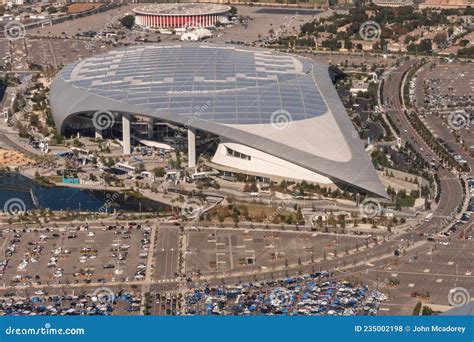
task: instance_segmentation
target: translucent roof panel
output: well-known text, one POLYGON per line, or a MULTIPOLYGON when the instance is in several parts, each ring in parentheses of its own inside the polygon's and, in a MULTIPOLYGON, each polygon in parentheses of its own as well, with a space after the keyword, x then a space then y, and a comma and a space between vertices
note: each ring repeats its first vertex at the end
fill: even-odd
POLYGON ((116 50, 80 61, 63 69, 62 74, 66 82, 83 89, 127 103, 145 105, 152 109, 178 115, 193 114, 197 107, 202 106, 200 119, 229 124, 266 124, 271 122, 273 113, 281 109, 290 113, 292 121, 302 120, 322 115, 328 111, 314 79, 311 62, 305 59, 271 51, 246 49, 233 46, 222 46, 187 43, 185 44, 160 44, 137 46, 116 50))

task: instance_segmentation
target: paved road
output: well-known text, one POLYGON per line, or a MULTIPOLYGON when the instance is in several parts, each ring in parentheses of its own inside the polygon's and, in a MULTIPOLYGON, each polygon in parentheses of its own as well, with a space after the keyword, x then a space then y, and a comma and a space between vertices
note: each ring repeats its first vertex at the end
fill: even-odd
MULTIPOLYGON (((400 99, 398 95, 405 72, 418 62, 416 59, 407 61, 401 64, 399 68, 390 73, 390 76, 385 83, 384 90, 384 102, 390 104, 387 113, 400 131, 400 137, 403 143, 408 141, 418 153, 428 160, 434 159, 441 165, 439 158, 433 153, 425 142, 421 138, 410 124, 404 113, 400 99)), ((439 175, 441 183, 441 196, 438 208, 435 213, 444 216, 448 216, 453 214, 454 210, 462 200, 462 190, 457 175, 444 168, 440 168, 439 175)), ((431 222, 432 226, 435 222, 431 222)))
POLYGON ((156 274, 155 279, 160 282, 169 282, 170 280, 175 278, 175 275, 178 271, 179 243, 179 227, 169 228, 160 226, 158 231, 155 252, 156 250, 155 269, 156 274))

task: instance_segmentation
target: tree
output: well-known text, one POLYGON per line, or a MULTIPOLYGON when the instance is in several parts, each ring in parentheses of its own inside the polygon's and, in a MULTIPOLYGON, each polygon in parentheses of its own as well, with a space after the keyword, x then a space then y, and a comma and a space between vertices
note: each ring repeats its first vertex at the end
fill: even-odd
POLYGON ((417 302, 417 304, 415 306, 413 310, 413 314, 414 316, 418 316, 420 313, 422 307, 422 303, 421 302, 417 302))
POLYGON ((433 314, 433 310, 428 306, 423 306, 422 311, 422 315, 425 316, 429 316, 433 314))
POLYGON ((120 21, 121 25, 129 29, 131 29, 134 25, 135 21, 135 17, 132 15, 127 15, 120 19, 120 21))
POLYGON ((448 37, 446 32, 439 32, 433 39, 434 43, 436 43, 438 47, 440 47, 446 44, 447 44, 448 37))
POLYGON ((162 167, 157 167, 152 171, 154 171, 154 175, 157 177, 163 177, 166 173, 165 169, 162 167))
POLYGON ((137 167, 137 171, 135 172, 140 173, 146 170, 145 165, 143 162, 140 162, 137 167))
POLYGON ((297 209, 296 218, 296 222, 299 223, 304 223, 304 219, 301 208, 299 206, 297 209))
POLYGON ((344 214, 340 214, 338 217, 339 224, 342 229, 345 229, 346 225, 345 216, 344 214))
POLYGON ((38 127, 39 122, 39 118, 37 114, 31 114, 30 117, 30 125, 36 127, 38 127))

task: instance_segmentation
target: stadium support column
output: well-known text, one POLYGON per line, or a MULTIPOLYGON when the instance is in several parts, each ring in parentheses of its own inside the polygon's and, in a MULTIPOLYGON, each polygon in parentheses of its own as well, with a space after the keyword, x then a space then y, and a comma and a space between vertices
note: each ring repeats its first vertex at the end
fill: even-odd
POLYGON ((131 153, 131 145, 130 124, 130 118, 131 118, 130 114, 123 114, 122 117, 122 129, 123 139, 122 143, 123 147, 123 154, 126 155, 130 155, 131 153))
POLYGON ((100 128, 99 130, 96 126, 95 131, 95 138, 97 139, 101 139, 103 138, 102 131, 100 128))
POLYGON ((189 128, 188 131, 188 167, 195 167, 196 165, 196 130, 193 128, 189 128))
POLYGON ((153 118, 148 118, 147 127, 147 133, 148 139, 152 139, 153 138, 154 128, 154 122, 153 118))

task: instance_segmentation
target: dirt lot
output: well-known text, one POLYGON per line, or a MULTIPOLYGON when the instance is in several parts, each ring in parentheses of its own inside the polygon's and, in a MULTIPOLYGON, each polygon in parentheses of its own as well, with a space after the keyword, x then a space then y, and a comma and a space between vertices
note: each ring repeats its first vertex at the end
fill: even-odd
POLYGON ((74 4, 69 4, 67 7, 67 12, 70 13, 77 13, 93 9, 102 7, 103 5, 104 4, 96 3, 98 4, 90 3, 72 3, 74 4))

